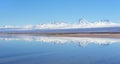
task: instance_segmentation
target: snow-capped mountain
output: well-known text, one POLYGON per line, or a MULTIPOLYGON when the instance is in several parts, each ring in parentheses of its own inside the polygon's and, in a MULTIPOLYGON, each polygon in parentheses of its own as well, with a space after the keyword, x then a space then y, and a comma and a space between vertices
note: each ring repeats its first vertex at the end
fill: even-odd
POLYGON ((80 20, 79 23, 70 23, 72 24, 68 23, 55 23, 45 24, 33 25, 19 26, 6 26, 8 25, 2 26, 0 28, 0 33, 17 32, 15 33, 19 32, 28 33, 33 33, 37 32, 42 33, 73 33, 88 32, 120 32, 120 24, 119 23, 115 23, 107 21, 101 21, 95 22, 91 23, 93 22, 89 22, 86 20, 80 20))

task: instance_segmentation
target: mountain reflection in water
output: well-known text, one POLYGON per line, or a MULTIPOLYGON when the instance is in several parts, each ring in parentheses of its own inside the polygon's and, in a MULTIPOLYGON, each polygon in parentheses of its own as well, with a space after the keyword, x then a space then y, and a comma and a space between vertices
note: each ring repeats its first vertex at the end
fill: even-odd
POLYGON ((79 37, 60 37, 36 36, 0 36, 0 64, 120 64, 120 39, 118 38, 97 38, 79 37), (106 46, 107 45, 109 46, 106 46))
POLYGON ((113 43, 117 43, 120 42, 120 39, 118 38, 97 38, 83 37, 54 37, 40 36, 2 36, 1 35, 0 40, 9 41, 14 41, 16 40, 21 41, 34 42, 38 42, 42 43, 40 42, 49 43, 61 44, 72 43, 77 43, 81 46, 83 47, 87 46, 87 45, 92 43, 100 45, 108 45, 113 43))

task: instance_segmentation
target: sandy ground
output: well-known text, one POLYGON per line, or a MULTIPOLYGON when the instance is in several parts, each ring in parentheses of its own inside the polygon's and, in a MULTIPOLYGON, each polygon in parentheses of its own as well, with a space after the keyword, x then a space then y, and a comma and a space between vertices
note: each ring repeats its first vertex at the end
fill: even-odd
POLYGON ((6 34, 7 33, 1 34, 0 32, 0 36, 50 36, 63 37, 92 37, 105 38, 120 38, 120 33, 75 33, 71 34, 67 33, 43 33, 45 34, 37 33, 29 33, 31 34, 27 33, 26 34, 22 33, 18 33, 14 34, 15 33, 10 34, 12 33, 6 34))
POLYGON ((69 37, 93 37, 106 38, 120 38, 120 34, 57 34, 52 36, 56 36, 69 37))

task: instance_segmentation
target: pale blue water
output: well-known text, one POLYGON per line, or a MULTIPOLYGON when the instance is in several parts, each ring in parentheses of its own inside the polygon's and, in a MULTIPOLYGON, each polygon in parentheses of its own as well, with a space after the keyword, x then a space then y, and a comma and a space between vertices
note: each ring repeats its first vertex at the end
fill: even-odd
MULTIPOLYGON (((57 40, 51 41, 50 37, 49 38, 50 40, 49 40, 46 38, 41 38, 37 39, 33 37, 30 39, 31 38, 22 39, 23 37, 21 39, 16 37, 1 37, 0 40, 0 64, 120 64, 120 43, 119 39, 114 39, 114 41, 112 40, 106 44, 98 44, 92 41, 87 41, 87 44, 86 44, 82 46, 79 44, 83 42, 73 41, 68 41, 70 39, 68 39, 67 38, 67 42, 61 43, 63 42, 57 42, 62 40, 58 40, 59 38, 57 40), (47 39, 49 41, 46 41, 47 39), (45 41, 43 41, 44 39, 45 41), (38 41, 39 40, 41 41, 38 41)), ((102 40, 104 40, 109 41, 103 38, 100 42, 102 42, 102 40)), ((65 38, 64 39, 65 41, 65 38)))

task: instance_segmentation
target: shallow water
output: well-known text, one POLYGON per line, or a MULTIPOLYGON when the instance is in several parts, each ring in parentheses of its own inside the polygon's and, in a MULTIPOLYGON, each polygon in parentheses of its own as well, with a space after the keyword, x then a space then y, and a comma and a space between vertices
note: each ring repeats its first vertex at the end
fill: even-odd
POLYGON ((14 36, 1 36, 0 39, 0 64, 120 64, 120 39, 118 38, 89 38, 71 37, 47 37, 23 36, 18 37, 14 36))

